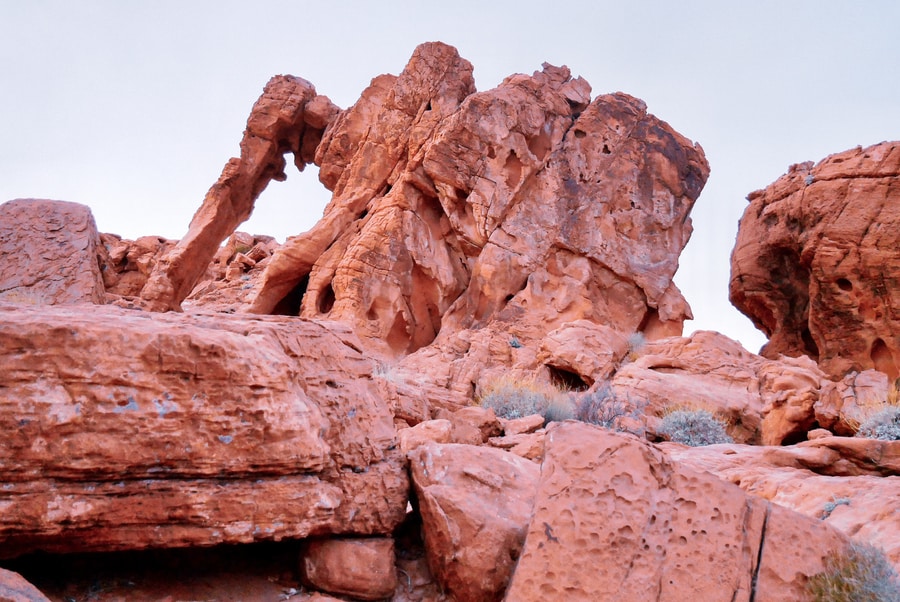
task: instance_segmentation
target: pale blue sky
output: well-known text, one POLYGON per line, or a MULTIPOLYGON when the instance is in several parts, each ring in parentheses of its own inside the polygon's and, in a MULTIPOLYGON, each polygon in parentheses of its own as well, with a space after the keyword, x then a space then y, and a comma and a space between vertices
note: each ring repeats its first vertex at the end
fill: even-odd
MULTIPOLYGON (((685 329, 718 329, 756 351, 765 339, 727 301, 729 257, 747 193, 775 181, 791 165, 857 146, 900 138, 900 3, 892 1, 842 2, 825 0, 590 2, 403 2, 80 1, 0 0, 0 202, 19 197, 55 198, 89 204, 101 230, 131 238, 152 233, 178 239, 227 159, 235 154, 250 109, 269 77, 282 72, 304 77, 343 108, 351 105, 374 75, 400 72, 417 43, 437 39, 454 45, 474 66, 478 89, 489 89, 513 72, 533 73, 544 61, 566 65, 591 83, 594 95, 620 90, 646 100, 650 111, 705 148, 712 175, 693 212, 694 234, 675 277, 697 316, 685 329)), ((328 195, 311 169, 269 186, 245 230, 283 238, 307 230, 320 216, 328 195)))

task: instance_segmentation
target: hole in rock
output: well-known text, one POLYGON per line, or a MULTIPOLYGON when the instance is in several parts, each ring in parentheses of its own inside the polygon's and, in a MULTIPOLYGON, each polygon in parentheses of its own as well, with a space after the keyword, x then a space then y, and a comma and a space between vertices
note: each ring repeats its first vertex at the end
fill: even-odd
POLYGON ((552 142, 549 134, 542 129, 537 136, 528 139, 527 144, 530 151, 539 161, 543 161, 546 157, 550 150, 552 142))
POLYGON ((385 187, 383 194, 383 196, 385 196, 392 191, 392 186, 389 184, 388 183, 385 187))
POLYGON ((364 209, 358 217, 357 220, 363 220, 368 214, 368 209, 364 209))
POLYGON ((584 391, 589 388, 589 384, 585 382, 581 376, 574 372, 548 364, 546 366, 549 372, 551 380, 556 386, 562 389, 570 391, 584 391))
POLYGON ((508 294, 505 298, 505 302, 507 303, 514 299, 514 295, 512 294, 508 294))
POLYGON ((299 315, 302 302, 308 286, 309 279, 309 275, 305 274, 289 293, 276 304, 271 313, 275 315, 295 316, 299 315))
POLYGON ((804 328, 801 332, 801 337, 807 353, 812 360, 818 361, 819 353, 819 349, 808 328, 804 328))
POLYGON ((432 109, 432 104, 430 100, 426 103, 425 111, 431 111, 432 109))
POLYGON ((328 379, 330 380, 326 380, 325 385, 330 388, 338 388, 338 384, 333 380, 328 379))
POLYGON ((840 278, 835 282, 841 290, 846 291, 851 291, 853 287, 851 282, 845 278, 840 278))
POLYGON ((508 156, 504 168, 504 174, 507 187, 511 189, 518 185, 522 176, 523 166, 522 162, 514 151, 511 151, 508 156))
POLYGON ((889 379, 896 379, 898 376, 898 371, 891 352, 884 342, 881 338, 876 338, 872 344, 870 356, 875 369, 888 375, 889 379))
POLYGON ((327 286, 319 293, 317 307, 320 314, 328 314, 333 307, 336 300, 334 290, 330 281, 327 286))
POLYGON ((602 148, 602 153, 605 154, 611 154, 611 151, 608 145, 604 144, 602 148))
POLYGON ((295 168, 287 168, 288 176, 287 180, 277 183, 270 182, 259 195, 255 202, 252 214, 248 220, 239 226, 238 230, 251 233, 263 234, 275 237, 281 243, 288 237, 298 235, 309 230, 319 221, 326 206, 331 198, 331 194, 318 179, 319 167, 309 163, 301 176, 295 168))
POLYGON ((586 132, 582 130, 578 129, 573 130, 573 132, 574 137, 580 139, 581 139, 585 137, 586 136, 586 132))

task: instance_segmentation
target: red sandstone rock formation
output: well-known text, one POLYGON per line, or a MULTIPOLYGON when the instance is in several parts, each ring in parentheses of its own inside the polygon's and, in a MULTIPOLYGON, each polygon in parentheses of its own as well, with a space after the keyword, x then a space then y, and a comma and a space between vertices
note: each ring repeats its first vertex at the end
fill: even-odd
POLYGON ((896 379, 900 362, 900 322, 895 309, 900 305, 900 157, 900 142, 886 142, 863 149, 858 148, 830 156, 815 165, 811 162, 791 166, 788 172, 767 188, 750 194, 732 257, 731 301, 771 338, 761 353, 767 357, 809 355, 827 374, 839 379, 850 371, 875 368, 896 379))
POLYGON ((30 199, 18 199, 0 204, 0 301, 32 305, 48 305, 70 303, 105 303, 105 291, 98 258, 100 239, 92 214, 86 206, 67 202, 30 199))
POLYGON ((230 159, 217 182, 212 187, 192 220, 187 234, 156 265, 141 294, 150 309, 161 311, 177 309, 202 277, 222 242, 244 221, 250 217, 255 200, 271 180, 284 180, 285 153, 293 153, 295 167, 299 169, 312 162, 323 131, 339 110, 326 97, 317 95, 314 86, 303 79, 291 76, 276 76, 269 81, 253 109, 240 145, 242 157, 230 159))
POLYGON ((37 549, 57 551, 132 549, 271 540, 327 533, 388 534, 404 516, 408 485, 388 407, 376 393, 371 377, 372 363, 361 355, 357 338, 345 330, 297 320, 228 317, 222 314, 156 315, 106 307, 39 309, 0 304, 0 424, 6 434, 0 441, 0 477, 6 484, 0 491, 0 551, 5 557, 37 549))
POLYGON ((547 330, 582 317, 626 333, 639 329, 658 334, 677 332, 689 309, 671 281, 679 253, 690 235, 689 211, 709 172, 701 150, 648 113, 642 102, 622 94, 589 98, 590 85, 561 68, 548 66, 531 76, 513 75, 492 91, 475 93, 470 64, 447 45, 420 45, 401 75, 376 78, 357 104, 340 114, 326 132, 316 154, 322 182, 335 193, 322 221, 306 234, 291 239, 273 256, 250 310, 259 313, 284 313, 342 321, 390 355, 403 355, 428 345, 441 333, 440 352, 457 360, 461 330, 494 325, 494 337, 509 338, 508 330, 527 315, 517 337, 536 345, 547 330))
MULTIPOLYGON (((690 311, 671 280, 690 230, 689 211, 709 172, 701 150, 649 114, 639 100, 618 93, 590 100, 588 83, 548 64, 533 76, 513 75, 492 91, 475 93, 469 64, 446 44, 424 44, 400 76, 378 76, 353 107, 341 112, 298 77, 274 77, 250 116, 240 158, 230 161, 179 244, 152 236, 132 241, 91 234, 89 211, 79 209, 67 263, 27 264, 91 292, 78 300, 163 310, 184 306, 191 313, 162 315, 86 305, 39 309, 0 303, 0 481, 0 557, 31 551, 115 550, 309 538, 299 560, 308 586, 357 598, 408 601, 572 598, 693 600, 801 599, 804 581, 846 537, 769 502, 776 502, 883 546, 900 565, 897 522, 879 510, 898 493, 890 478, 900 474, 900 443, 841 438, 887 389, 887 377, 869 370, 832 383, 809 358, 760 358, 715 332, 670 338, 690 311), (657 445, 576 423, 544 425, 543 415, 500 421, 489 409, 464 407, 487 381, 501 373, 540 375, 575 390, 611 385, 613 392, 641 403, 651 439, 653 419, 671 405, 705 406, 725 416, 736 439, 787 447, 657 445), (314 160, 334 197, 319 225, 280 248, 269 238, 235 233, 224 247, 217 246, 249 213, 260 190, 283 172, 283 153, 293 151, 298 168, 314 160), (295 317, 227 316, 240 308, 295 317), (824 497, 851 501, 820 517, 824 497), (82 265, 90 273, 87 286, 72 278, 82 265), (404 454, 416 489, 410 493, 404 454), (92 271, 99 264, 106 292, 92 271)), ((802 186, 824 193, 850 175, 847 190, 887 191, 885 170, 866 163, 878 154, 888 166, 898 153, 875 147, 842 164, 831 157, 802 186)), ((797 256, 828 273, 835 239, 872 274, 874 252, 857 249, 835 219, 797 256)), ((17 228, 18 213, 0 221, 25 249, 61 230, 57 227, 17 228)), ((798 175, 773 184, 772 207, 791 199, 798 175)), ((313 600, 335 599, 290 588, 284 596, 313 600)), ((873 225, 860 240, 894 240, 873 225)), ((857 281, 847 277, 836 288, 857 295, 857 281)), ((768 353, 796 338, 780 332, 768 353)), ((0 275, 13 252, 0 245, 0 275)), ((63 203, 42 208, 42 213, 76 210, 63 203)), ((875 367, 889 367, 882 352, 870 354, 875 367)), ((795 199, 812 225, 808 197, 795 199)), ((41 302, 66 303, 58 288, 41 302)), ((795 290, 779 277, 766 289, 795 290)), ((859 296, 859 313, 869 316, 870 301, 859 296)))

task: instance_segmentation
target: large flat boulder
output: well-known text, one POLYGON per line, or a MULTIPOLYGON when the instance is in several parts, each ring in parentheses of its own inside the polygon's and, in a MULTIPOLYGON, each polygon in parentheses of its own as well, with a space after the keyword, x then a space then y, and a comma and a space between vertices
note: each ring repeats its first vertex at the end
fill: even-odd
POLYGON ((372 364, 360 354, 358 340, 346 330, 296 319, 243 318, 217 314, 148 314, 106 306, 33 308, 0 304, 0 424, 5 435, 0 444, 0 550, 8 556, 36 549, 58 551, 131 549, 242 542, 330 533, 388 534, 404 516, 408 484, 388 406, 377 394, 371 376, 372 364))
POLYGON ((807 577, 823 570, 828 552, 841 550, 847 541, 844 535, 816 521, 744 492, 710 474, 691 470, 669 460, 660 450, 638 438, 575 422, 551 424, 546 437, 545 456, 525 546, 504 599, 519 602, 551 600, 646 600, 697 601, 804 600, 807 577))

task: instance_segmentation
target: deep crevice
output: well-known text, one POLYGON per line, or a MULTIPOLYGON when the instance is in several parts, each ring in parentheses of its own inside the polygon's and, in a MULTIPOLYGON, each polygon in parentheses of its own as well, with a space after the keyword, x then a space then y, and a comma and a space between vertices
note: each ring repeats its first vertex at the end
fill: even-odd
POLYGON ((771 504, 766 501, 766 510, 761 529, 759 549, 758 549, 756 565, 752 575, 749 602, 755 602, 756 591, 763 558, 766 535, 767 525, 771 510, 771 504))
POLYGON ((274 307, 270 313, 273 315, 298 316, 300 312, 301 307, 309 282, 309 274, 305 274, 300 280, 295 287, 290 290, 274 307))
POLYGON ((569 391, 586 391, 590 386, 579 374, 559 367, 547 364, 546 366, 549 372, 551 381, 555 385, 560 388, 569 391))

